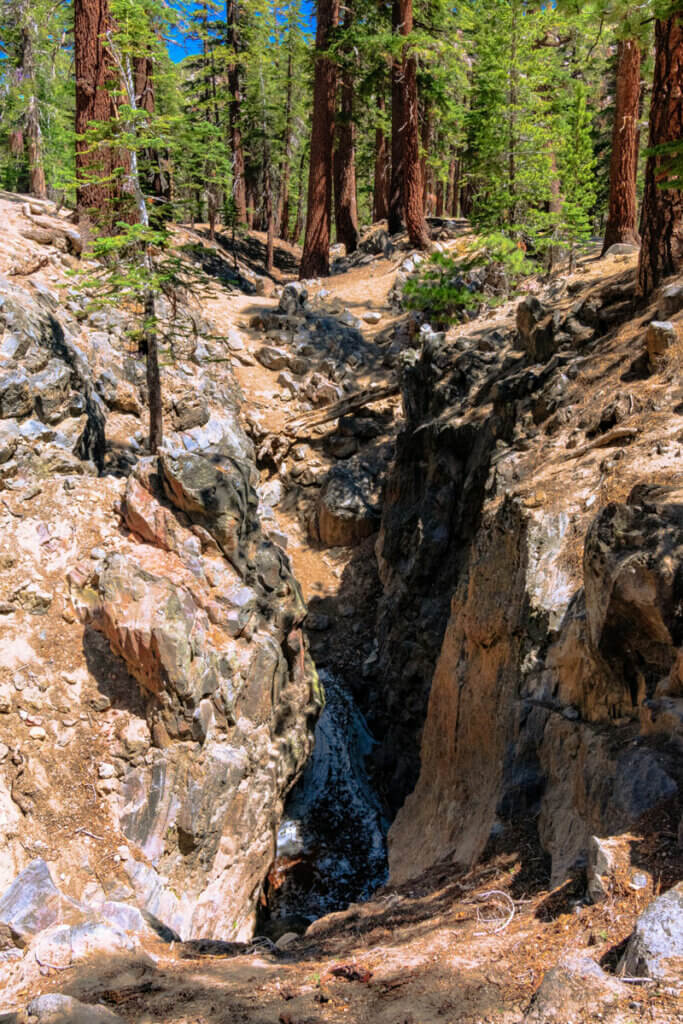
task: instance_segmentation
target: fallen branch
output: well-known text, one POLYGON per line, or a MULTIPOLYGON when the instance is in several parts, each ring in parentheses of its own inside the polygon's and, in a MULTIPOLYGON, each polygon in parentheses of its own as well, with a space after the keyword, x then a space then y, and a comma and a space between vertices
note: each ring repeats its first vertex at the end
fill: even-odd
POLYGON ((628 976, 620 977, 618 980, 624 983, 631 984, 654 984, 656 980, 651 978, 646 977, 628 976))
POLYGON ((92 832, 84 827, 80 827, 72 834, 76 835, 80 834, 88 836, 98 841, 104 841, 104 838, 97 835, 92 832))
POLYGON ((637 436, 639 432, 638 428, 632 427, 617 427, 600 437, 582 447, 568 453, 566 459, 575 459, 593 450, 611 446, 621 441, 628 441, 632 440, 637 436))
POLYGON ((399 383, 395 381, 390 384, 377 388, 355 393, 335 403, 320 410, 316 410, 288 423, 285 427, 284 431, 287 435, 295 437, 305 436, 306 432, 312 427, 325 423, 378 401, 399 393, 399 383))

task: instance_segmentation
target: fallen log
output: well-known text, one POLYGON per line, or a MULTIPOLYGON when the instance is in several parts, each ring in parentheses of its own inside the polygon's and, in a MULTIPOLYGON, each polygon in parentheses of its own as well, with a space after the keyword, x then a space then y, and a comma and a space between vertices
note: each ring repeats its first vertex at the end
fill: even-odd
POLYGON ((399 392, 399 385, 397 380, 385 386, 354 393, 339 401, 321 409, 313 411, 289 422, 284 429, 284 433, 291 437, 297 437, 304 436, 312 427, 320 425, 365 407, 399 392))

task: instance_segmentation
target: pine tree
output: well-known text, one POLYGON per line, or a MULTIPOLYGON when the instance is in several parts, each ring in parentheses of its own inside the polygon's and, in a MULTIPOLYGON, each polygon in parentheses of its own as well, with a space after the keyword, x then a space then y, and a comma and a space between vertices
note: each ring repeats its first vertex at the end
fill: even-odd
POLYGON ((336 84, 337 78, 335 63, 325 52, 330 44, 332 32, 338 23, 339 9, 338 0, 318 0, 317 8, 316 51, 314 82, 309 171, 307 222, 300 272, 302 278, 325 276, 329 273, 329 253, 332 186, 332 162, 336 84))
POLYGON ((658 19, 655 24, 655 66, 649 124, 649 154, 647 162, 641 231, 642 241, 639 266, 638 293, 645 301, 667 275, 680 271, 683 266, 683 189, 669 186, 666 178, 669 159, 666 148, 672 144, 679 145, 683 135, 683 20, 680 14, 673 13, 668 17, 658 19))
POLYGON ((560 154, 559 166, 562 201, 559 214, 562 231, 570 252, 570 269, 574 268, 577 245, 588 238, 592 231, 592 214, 596 199, 594 176, 595 161, 591 135, 591 118, 587 107, 585 87, 578 83, 575 88, 574 101, 568 112, 563 147, 560 154))

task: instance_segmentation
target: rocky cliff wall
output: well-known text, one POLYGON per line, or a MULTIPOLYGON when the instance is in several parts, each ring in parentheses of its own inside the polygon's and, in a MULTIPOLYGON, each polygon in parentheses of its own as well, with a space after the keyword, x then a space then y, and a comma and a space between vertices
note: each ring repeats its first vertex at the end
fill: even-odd
POLYGON ((389 832, 391 880, 403 880, 444 859, 470 866, 481 854, 491 833, 530 815, 536 818, 541 842, 551 856, 554 882, 584 860, 590 835, 621 832, 662 802, 680 801, 683 697, 680 680, 683 528, 679 490, 671 482, 680 471, 678 384, 672 362, 649 363, 643 322, 632 322, 623 307, 624 279, 557 293, 547 315, 538 299, 524 301, 515 324, 455 339, 431 338, 403 377, 408 419, 390 482, 378 551, 385 594, 380 613, 380 664, 387 667, 393 707, 429 699, 422 735, 418 712, 410 722, 400 709, 394 731, 406 722, 421 745, 420 777, 389 832), (419 670, 397 651, 396 638, 418 636, 419 670), (430 691, 429 657, 437 662, 430 691))
POLYGON ((48 286, 23 286, 0 278, 0 469, 2 550, 0 680, 0 890, 35 858, 43 857, 66 893, 97 907, 108 899, 128 901, 183 937, 247 938, 252 935, 261 885, 272 862, 285 796, 307 762, 322 697, 301 625, 306 609, 286 556, 260 526, 253 448, 240 427, 237 392, 230 367, 210 329, 197 317, 197 332, 178 341, 175 364, 164 369, 167 445, 158 458, 144 457, 144 366, 131 347, 124 313, 90 313, 74 290, 64 305, 48 286))

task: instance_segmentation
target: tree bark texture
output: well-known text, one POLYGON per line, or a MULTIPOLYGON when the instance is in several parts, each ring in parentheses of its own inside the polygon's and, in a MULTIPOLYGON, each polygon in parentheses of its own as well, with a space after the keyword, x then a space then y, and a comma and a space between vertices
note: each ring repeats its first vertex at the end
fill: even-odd
MULTIPOLYGON (((227 77, 230 97, 229 108, 229 127, 230 147, 232 155, 233 187, 233 197, 236 221, 241 224, 247 224, 247 204, 244 155, 241 132, 241 108, 242 100, 241 83, 242 73, 236 58, 228 67, 227 77)), ((226 0, 226 43, 228 48, 236 54, 240 46, 238 29, 239 15, 237 0, 226 0)))
POLYGON ((435 215, 438 217, 444 217, 445 201, 444 192, 445 192, 443 180, 439 180, 436 185, 436 189, 435 196, 436 200, 435 215))
POLYGON ((336 83, 336 66, 329 57, 323 55, 329 44, 331 30, 338 24, 339 0, 318 0, 317 9, 316 50, 318 54, 315 61, 313 107, 309 173, 307 219, 303 253, 300 270, 301 279, 329 275, 329 253, 332 189, 334 126, 336 83))
MULTIPOLYGON (((395 234, 401 231, 403 226, 403 174, 404 154, 403 135, 404 131, 403 76, 403 61, 397 57, 391 62, 391 170, 388 219, 389 234, 395 234)), ((392 31, 396 34, 400 34, 401 24, 401 0, 392 0, 392 31)))
MULTIPOLYGON (((389 196, 390 174, 389 156, 386 137, 382 128, 377 126, 375 134, 375 154, 373 200, 373 221, 376 222, 388 218, 389 196)), ((385 100, 384 95, 380 93, 377 98, 378 110, 383 113, 385 109, 385 100)))
POLYGON ((34 40, 36 26, 29 8, 25 7, 22 13, 23 22, 22 29, 22 77, 30 90, 30 96, 24 119, 28 157, 29 179, 29 192, 39 198, 46 198, 47 192, 43 158, 43 142, 39 115, 38 102, 36 94, 34 40))
POLYGON ((610 168, 609 209, 602 253, 615 243, 638 244, 637 221, 636 186, 638 155, 638 126, 640 91, 641 51, 637 42, 632 39, 620 41, 618 49, 615 114, 613 129, 610 168))
MULTIPOLYGON (((663 155, 652 155, 647 159, 641 230, 642 239, 639 266, 638 294, 646 300, 665 277, 683 270, 683 191, 658 187, 659 183, 666 178, 666 170, 670 157, 663 155)), ((655 65, 649 127, 649 148, 656 147, 666 143, 683 139, 683 20, 679 14, 666 19, 658 19, 655 24, 655 65)))
MULTIPOLYGON (((406 43, 403 53, 403 97, 404 119, 403 140, 403 203, 406 226, 411 244, 417 248, 428 250, 431 242, 424 215, 423 188, 420 159, 418 111, 417 68, 416 59, 410 48, 410 44, 406 43)), ((407 38, 413 31, 413 19, 412 0, 400 0, 401 34, 407 38)))
POLYGON ((160 374, 158 355, 158 342, 156 321, 155 297, 153 292, 148 290, 144 297, 144 310, 145 320, 144 335, 146 351, 146 379, 148 392, 149 414, 149 444, 150 452, 154 455, 163 442, 163 419, 160 374))
POLYGON ((297 244, 301 235, 303 224, 303 213, 305 189, 304 187, 305 175, 306 151, 304 147, 301 154, 298 178, 298 196, 295 223, 291 238, 292 244, 297 244))
POLYGON ((284 138, 284 155, 281 185, 281 195, 278 216, 279 235, 284 241, 288 241, 289 231, 290 206, 289 201, 289 182, 291 170, 292 125, 293 58, 290 38, 287 68, 287 87, 284 138))
POLYGON ((433 199, 433 189, 432 172, 427 160, 427 155, 431 152, 434 132, 434 109, 432 103, 428 102, 424 106, 424 111, 422 123, 422 154, 420 162, 423 185, 423 208, 425 212, 430 211, 430 205, 433 199))
MULTIPOLYGON (((340 116, 336 124, 336 146, 334 156, 334 172, 335 216, 337 241, 344 244, 347 254, 357 251, 359 237, 357 210, 355 157, 355 127, 353 119, 353 102, 354 86, 353 73, 350 66, 345 66, 341 74, 340 116)), ((351 8, 347 7, 343 27, 347 29, 352 25, 353 13, 351 8)), ((350 55, 346 54, 347 62, 350 55)))
MULTIPOLYGON (((74 53, 76 88, 75 128, 78 135, 85 135, 91 122, 108 122, 115 112, 113 98, 106 85, 118 85, 118 73, 113 59, 106 46, 105 34, 112 26, 107 0, 74 0, 74 53)), ((129 160, 125 151, 116 147, 104 146, 93 149, 88 140, 80 138, 76 143, 77 207, 80 221, 91 221, 104 231, 120 219, 131 219, 130 197, 122 197, 121 184, 128 170, 129 160)))

